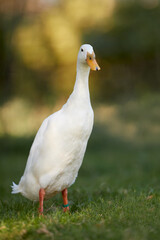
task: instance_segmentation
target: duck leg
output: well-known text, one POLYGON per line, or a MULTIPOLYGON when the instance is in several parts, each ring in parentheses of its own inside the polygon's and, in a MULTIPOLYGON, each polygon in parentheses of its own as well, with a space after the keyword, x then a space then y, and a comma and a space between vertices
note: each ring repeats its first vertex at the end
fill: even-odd
POLYGON ((39 191, 39 215, 43 215, 43 204, 45 193, 45 191, 42 187, 39 191))
POLYGON ((63 206, 63 210, 64 212, 69 211, 69 207, 67 195, 68 193, 67 194, 67 189, 65 189, 62 191, 63 203, 64 203, 63 206))

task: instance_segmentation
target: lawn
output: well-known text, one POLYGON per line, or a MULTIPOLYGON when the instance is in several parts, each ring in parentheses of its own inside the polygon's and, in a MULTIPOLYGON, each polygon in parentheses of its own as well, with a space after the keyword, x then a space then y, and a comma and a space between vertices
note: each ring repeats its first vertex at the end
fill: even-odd
POLYGON ((111 124, 116 120, 108 122, 106 121, 96 122, 79 175, 74 185, 70 187, 69 192, 70 213, 62 213, 62 198, 60 194, 49 200, 44 203, 44 217, 39 217, 37 211, 38 203, 33 203, 20 195, 10 195, 11 190, 10 186, 13 181, 18 182, 23 172, 28 153, 34 137, 25 137, 17 138, 8 136, 0 138, 0 239, 14 239, 18 240, 23 239, 30 239, 34 240, 45 239, 64 240, 77 239, 89 239, 132 240, 159 239, 160 233, 160 136, 154 131, 155 127, 159 130, 160 115, 157 110, 160 105, 160 100, 150 98, 150 100, 132 103, 131 105, 119 104, 117 107, 118 111, 116 118, 120 125, 121 131, 113 128, 112 132, 111 124), (137 128, 137 133, 133 135, 132 130, 132 138, 127 137, 128 126, 133 126, 134 123, 137 128))

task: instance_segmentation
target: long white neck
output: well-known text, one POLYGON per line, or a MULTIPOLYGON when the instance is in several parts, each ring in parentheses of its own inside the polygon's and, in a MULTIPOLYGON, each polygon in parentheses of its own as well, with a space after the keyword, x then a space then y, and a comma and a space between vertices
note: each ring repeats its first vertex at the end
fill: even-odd
POLYGON ((83 100, 90 100, 89 85, 89 76, 90 70, 89 66, 81 63, 77 62, 77 68, 76 81, 74 86, 73 95, 74 95, 81 98, 83 100))
POLYGON ((77 62, 77 69, 76 80, 73 91, 64 107, 69 107, 74 106, 78 104, 78 106, 83 106, 83 108, 89 104, 91 106, 90 100, 89 85, 89 77, 90 69, 87 65, 77 62))

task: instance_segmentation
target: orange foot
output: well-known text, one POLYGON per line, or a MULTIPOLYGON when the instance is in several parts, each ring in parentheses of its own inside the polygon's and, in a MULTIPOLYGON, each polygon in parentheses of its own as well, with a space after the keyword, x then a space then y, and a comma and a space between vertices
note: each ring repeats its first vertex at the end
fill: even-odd
POLYGON ((43 216, 43 204, 45 193, 45 191, 42 187, 39 191, 39 209, 38 209, 40 217, 41 216, 43 216))
POLYGON ((43 211, 43 209, 39 207, 38 210, 39 216, 44 216, 43 211))
POLYGON ((63 208, 63 212, 65 212, 69 211, 69 207, 67 195, 67 189, 65 189, 62 191, 63 203, 64 203, 63 208))
POLYGON ((65 207, 63 204, 63 212, 69 212, 69 206, 65 207))

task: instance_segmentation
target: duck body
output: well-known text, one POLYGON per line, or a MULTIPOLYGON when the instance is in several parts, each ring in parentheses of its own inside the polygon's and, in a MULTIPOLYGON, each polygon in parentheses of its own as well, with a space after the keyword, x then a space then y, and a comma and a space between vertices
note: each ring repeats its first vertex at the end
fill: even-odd
POLYGON ((70 187, 74 182, 76 178, 83 159, 89 137, 91 133, 93 125, 93 111, 90 102, 83 104, 76 99, 76 101, 72 101, 72 94, 67 103, 63 106, 61 110, 57 112, 45 119, 40 128, 36 136, 30 151, 26 167, 24 174, 21 179, 19 185, 19 189, 23 195, 31 200, 38 200, 39 196, 39 189, 44 188, 46 192, 45 198, 49 198, 53 196, 64 189, 70 187))
POLYGON ((81 46, 78 56, 76 81, 75 84, 74 89, 68 100, 61 109, 44 120, 34 139, 29 155, 24 173, 20 180, 19 184, 17 186, 14 182, 12 188, 12 193, 20 193, 27 198, 34 201, 40 200, 40 213, 43 213, 43 198, 47 199, 53 196, 58 192, 62 192, 64 202, 64 206, 68 208, 67 189, 69 187, 74 183, 83 160, 89 138, 93 127, 94 115, 90 100, 88 81, 90 69, 97 70, 97 65, 99 67, 95 60, 93 49, 91 45, 86 44, 81 46), (91 61, 91 57, 93 57, 93 67, 91 61))

